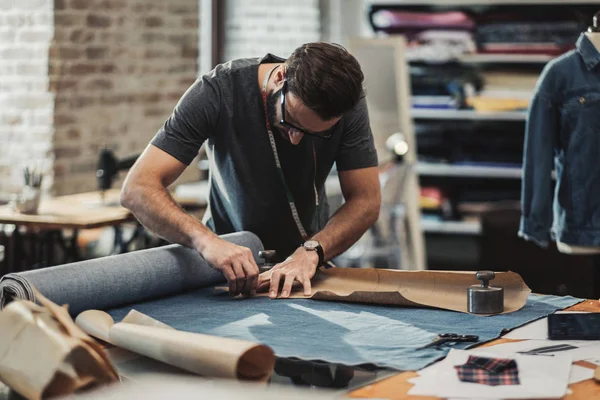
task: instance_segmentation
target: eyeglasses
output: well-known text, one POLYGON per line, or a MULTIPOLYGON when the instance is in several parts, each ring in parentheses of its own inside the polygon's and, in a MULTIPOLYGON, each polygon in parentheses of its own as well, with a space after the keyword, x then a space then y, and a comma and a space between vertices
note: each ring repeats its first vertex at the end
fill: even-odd
POLYGON ((291 123, 285 120, 286 110, 285 105, 287 89, 287 80, 284 80, 283 86, 281 90, 281 117, 280 124, 286 128, 295 130, 309 136, 316 137, 322 139, 329 139, 332 137, 331 130, 319 133, 314 133, 298 127, 291 123))

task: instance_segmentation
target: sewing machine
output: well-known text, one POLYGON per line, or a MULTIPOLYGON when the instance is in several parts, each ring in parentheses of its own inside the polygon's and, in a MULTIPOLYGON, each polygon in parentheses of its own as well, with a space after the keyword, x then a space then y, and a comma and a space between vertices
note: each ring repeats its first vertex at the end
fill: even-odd
POLYGON ((118 176, 119 171, 128 169, 132 167, 141 154, 139 153, 130 155, 118 160, 113 151, 107 148, 103 148, 100 153, 96 174, 99 191, 100 189, 103 204, 105 203, 106 191, 111 188, 113 182, 118 176))

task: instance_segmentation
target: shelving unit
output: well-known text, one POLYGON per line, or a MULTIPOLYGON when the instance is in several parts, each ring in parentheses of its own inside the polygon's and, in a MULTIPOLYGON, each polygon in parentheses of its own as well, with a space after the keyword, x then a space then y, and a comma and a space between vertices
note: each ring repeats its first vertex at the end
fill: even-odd
POLYGON ((458 165, 452 165, 433 163, 419 162, 417 166, 417 171, 422 176, 456 177, 471 178, 487 178, 510 179, 520 179, 522 174, 522 168, 500 167, 489 167, 458 165))
POLYGON ((421 219, 421 226, 424 232, 429 233, 444 233, 466 235, 472 235, 476 236, 481 234, 482 229, 480 221, 438 221, 426 219, 421 219))
MULTIPOLYGON (((496 184, 503 190, 512 190, 519 185, 523 172, 521 167, 497 167, 484 161, 479 165, 459 165, 451 162, 457 159, 450 155, 447 163, 418 162, 416 169, 422 185, 435 187, 439 183, 445 192, 449 187, 451 193, 465 189, 472 190, 469 182, 488 187, 496 184)), ((501 9, 505 12, 510 6, 510 11, 519 14, 519 10, 528 10, 529 14, 535 14, 538 5, 545 10, 552 10, 561 16, 558 8, 568 11, 576 7, 579 15, 583 15, 582 10, 590 11, 596 4, 600 10, 599 0, 412 0, 396 0, 394 1, 365 1, 366 10, 371 6, 393 6, 395 10, 421 12, 441 12, 462 11, 478 13, 493 9, 501 9)), ((495 54, 491 53, 465 54, 449 59, 421 59, 417 51, 414 58, 410 58, 408 62, 420 65, 442 66, 446 63, 461 64, 492 71, 521 69, 529 71, 541 71, 544 65, 557 56, 541 54, 495 54)), ((463 109, 412 108, 410 114, 413 120, 424 125, 462 123, 466 121, 481 121, 481 125, 494 124, 497 132, 498 123, 510 124, 512 136, 519 131, 518 124, 522 123, 524 132, 527 113, 523 111, 485 112, 463 109)), ((482 231, 481 223, 474 221, 438 221, 430 219, 421 219, 422 232, 463 235, 480 235, 482 231)), ((376 36, 387 37, 385 33, 376 31, 376 36)), ((429 158, 440 156, 436 153, 429 158)), ((481 160, 481 156, 473 158, 481 160)), ((578 17, 580 25, 582 20, 578 17)))
POLYGON ((486 64, 490 63, 497 64, 544 64, 551 60, 553 57, 545 55, 538 55, 534 54, 530 55, 524 54, 466 54, 459 57, 448 59, 430 60, 419 58, 409 58, 409 62, 428 62, 441 64, 449 62, 457 62, 465 64, 486 64))
POLYGON ((411 116, 416 119, 454 120, 486 120, 509 121, 525 121, 527 114, 524 112, 519 111, 501 112, 480 112, 472 110, 435 109, 421 109, 417 108, 411 110, 411 116))

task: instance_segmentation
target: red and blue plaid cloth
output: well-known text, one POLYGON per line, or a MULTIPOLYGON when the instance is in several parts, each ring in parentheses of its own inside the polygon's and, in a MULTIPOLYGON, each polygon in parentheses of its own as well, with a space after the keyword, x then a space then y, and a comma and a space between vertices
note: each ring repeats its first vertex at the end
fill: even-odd
POLYGON ((475 356, 469 356, 468 360, 465 364, 453 367, 457 370, 459 380, 465 382, 470 382, 494 386, 503 385, 516 385, 520 384, 517 365, 516 361, 512 359, 494 358, 490 358, 475 356))

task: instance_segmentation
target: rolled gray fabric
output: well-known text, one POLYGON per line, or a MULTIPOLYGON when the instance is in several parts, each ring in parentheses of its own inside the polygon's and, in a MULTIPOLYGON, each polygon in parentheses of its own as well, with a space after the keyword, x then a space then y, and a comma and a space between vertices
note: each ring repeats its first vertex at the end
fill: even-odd
MULTIPOLYGON (((75 316, 86 309, 106 309, 181 293, 187 291, 217 284, 225 281, 222 274, 212 268, 195 250, 178 245, 170 245, 149 249, 18 273, 7 274, 0 279, 0 308, 17 299, 36 301, 32 287, 57 304, 68 304, 70 315, 75 316)), ((255 258, 263 246, 260 240, 255 234, 248 232, 241 232, 220 236, 224 239, 238 245, 250 248, 255 258)))

